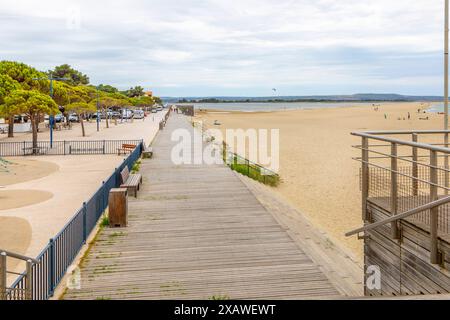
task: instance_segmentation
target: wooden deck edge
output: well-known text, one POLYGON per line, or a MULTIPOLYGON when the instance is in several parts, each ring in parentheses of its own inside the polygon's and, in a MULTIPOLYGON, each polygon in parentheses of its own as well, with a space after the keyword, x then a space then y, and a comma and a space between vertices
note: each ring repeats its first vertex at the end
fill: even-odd
POLYGON ((329 280, 344 297, 361 297, 364 295, 363 290, 363 280, 364 276, 362 264, 346 249, 329 235, 319 229, 306 217, 288 202, 276 195, 270 195, 274 200, 293 210, 297 213, 297 217, 293 218, 281 212, 277 213, 267 207, 257 190, 250 187, 249 184, 257 185, 261 188, 268 188, 267 186, 261 185, 257 182, 236 172, 234 173, 244 184, 247 188, 270 214, 287 232, 290 237, 321 270, 325 274, 329 280), (305 238, 310 238, 307 240, 302 238, 299 233, 292 229, 289 222, 301 224, 302 229, 307 229, 307 234, 305 238), (322 244, 331 242, 333 246, 334 255, 332 257, 322 246, 322 244), (336 257, 345 262, 345 266, 334 263, 336 257), (342 274, 347 275, 347 279, 342 281, 342 274))

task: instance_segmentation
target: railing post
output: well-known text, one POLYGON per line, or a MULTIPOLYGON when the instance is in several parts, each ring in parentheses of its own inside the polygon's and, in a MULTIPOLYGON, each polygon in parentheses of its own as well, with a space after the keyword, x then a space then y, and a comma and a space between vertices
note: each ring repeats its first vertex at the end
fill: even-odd
POLYGON ((369 195, 369 142, 368 138, 363 137, 362 140, 362 217, 365 222, 369 220, 369 219, 367 211, 367 202, 369 195))
MULTIPOLYGON (((412 174, 414 178, 412 182, 413 192, 413 196, 418 196, 418 184, 419 186, 418 179, 419 175, 418 168, 418 151, 417 147, 413 147, 412 152, 413 159, 412 170, 412 174)), ((418 134, 413 132, 412 137, 413 142, 417 143, 418 141, 418 134)))
POLYGON ((227 159, 227 146, 225 141, 222 142, 223 148, 222 147, 223 151, 223 160, 226 165, 227 159))
POLYGON ((55 286, 55 256, 54 239, 50 239, 49 244, 49 261, 48 276, 48 280, 49 296, 53 298, 55 286))
MULTIPOLYGON (((445 180, 444 184, 446 188, 445 191, 445 195, 448 195, 449 193, 449 189, 448 191, 449 185, 449 156, 446 152, 444 159, 444 166, 445 170, 444 175, 444 180, 445 180)), ((445 135, 444 140, 445 138, 445 147, 448 148, 449 148, 449 135, 448 131, 445 135)))
POLYGON ((106 154, 106 142, 107 141, 103 140, 103 154, 106 154))
POLYGON ((105 181, 103 181, 102 184, 102 214, 103 212, 107 206, 105 199, 106 198, 105 193, 106 195, 105 185, 105 181))
POLYGON ((83 238, 83 243, 86 244, 87 236, 87 205, 85 201, 83 204, 83 238))
MULTIPOLYGON (((394 216, 398 214, 398 157, 397 159, 398 153, 398 147, 396 143, 391 143, 391 195, 390 193, 391 201, 390 205, 391 209, 391 214, 394 216)), ((398 226, 398 222, 392 222, 391 225, 392 231, 392 235, 393 239, 400 239, 400 234, 398 226)))
POLYGON ((7 294, 6 290, 7 286, 7 256, 5 252, 1 252, 0 255, 0 300, 6 300, 6 296, 7 294))
MULTIPOLYGON (((438 249, 438 221, 439 207, 436 207, 430 210, 430 260, 432 264, 440 264, 440 255, 438 249)), ((438 200, 438 168, 438 156, 436 151, 431 151, 430 154, 430 201, 434 201, 438 200)))
POLYGON ((31 260, 28 260, 26 263, 26 269, 25 288, 25 300, 33 300, 33 268, 32 270, 33 264, 31 260))

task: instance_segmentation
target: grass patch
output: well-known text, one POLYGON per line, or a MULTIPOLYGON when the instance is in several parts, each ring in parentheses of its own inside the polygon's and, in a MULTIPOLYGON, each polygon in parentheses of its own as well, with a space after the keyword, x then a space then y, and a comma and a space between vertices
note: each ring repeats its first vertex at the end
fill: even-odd
POLYGON ((139 172, 140 171, 141 163, 142 163, 141 160, 137 160, 139 161, 136 161, 132 168, 132 173, 135 174, 139 172))
POLYGON ((176 281, 171 281, 173 282, 170 282, 163 284, 160 285, 160 289, 163 294, 168 296, 181 295, 185 295, 187 294, 186 290, 180 282, 176 281))
POLYGON ((109 218, 106 214, 104 215, 103 216, 100 223, 100 228, 104 228, 109 226, 110 223, 109 218))
POLYGON ((256 165, 252 164, 245 164, 247 163, 241 164, 235 158, 232 164, 228 164, 231 169, 261 183, 274 187, 276 187, 280 184, 281 180, 279 175, 274 174, 268 175, 264 173, 264 169, 256 165))
POLYGON ((220 301, 231 300, 229 296, 227 295, 215 295, 211 297, 207 300, 217 301, 220 301))
POLYGON ((111 234, 108 236, 111 240, 112 239, 125 236, 126 234, 122 232, 115 232, 111 234))

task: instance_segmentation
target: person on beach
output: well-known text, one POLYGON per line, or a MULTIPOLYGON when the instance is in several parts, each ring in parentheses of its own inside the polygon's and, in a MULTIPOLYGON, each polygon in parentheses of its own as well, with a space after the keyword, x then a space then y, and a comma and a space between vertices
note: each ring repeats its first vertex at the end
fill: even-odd
POLYGON ((408 113, 408 120, 412 119, 411 118, 411 116, 409 112, 408 113))

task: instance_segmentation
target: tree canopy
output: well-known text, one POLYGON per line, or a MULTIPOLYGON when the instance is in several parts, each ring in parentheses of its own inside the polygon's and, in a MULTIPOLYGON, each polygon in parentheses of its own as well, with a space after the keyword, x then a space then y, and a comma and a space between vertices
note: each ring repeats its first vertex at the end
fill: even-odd
POLYGON ((40 91, 44 91, 48 86, 48 81, 44 79, 40 80, 35 79, 45 78, 45 74, 39 71, 34 68, 23 63, 10 61, 0 61, 0 74, 9 76, 12 79, 19 83, 22 89, 27 90, 31 90, 35 89, 40 91))
POLYGON ((144 96, 142 97, 131 98, 130 100, 133 106, 142 107, 150 107, 154 105, 155 103, 155 101, 153 97, 144 96))
POLYGON ((41 114, 46 114, 53 115, 59 112, 58 107, 54 100, 47 95, 40 92, 36 90, 26 90, 21 89, 17 90, 14 90, 10 95, 5 98, 5 102, 0 108, 8 108, 8 113, 19 114, 26 114, 32 118, 34 118, 41 114))
POLYGON ((120 91, 116 88, 110 85, 107 85, 101 84, 96 88, 100 91, 102 91, 108 93, 116 93, 120 91))
POLYGON ((20 88, 20 84, 9 76, 10 75, 4 74, 0 74, 0 104, 3 104, 4 102, 5 97, 9 95, 12 91, 17 90, 20 88))
POLYGON ((144 88, 140 86, 136 86, 132 88, 131 88, 125 92, 126 95, 131 98, 136 97, 140 97, 145 95, 144 90, 144 88))
POLYGON ((156 103, 162 103, 158 97, 145 97, 144 88, 138 85, 122 92, 109 84, 102 84, 97 87, 90 85, 88 76, 66 64, 58 66, 46 73, 38 70, 24 63, 4 60, 0 62, 0 117, 9 117, 9 137, 13 137, 14 127, 14 115, 27 114, 32 121, 33 131, 33 143, 37 138, 37 127, 43 114, 52 115, 60 112, 58 106, 64 107, 65 110, 83 114, 95 111, 98 100, 100 108, 137 106, 142 107, 152 106, 156 103), (53 97, 49 97, 51 82, 48 77, 66 79, 61 81, 53 80, 53 97))
POLYGON ((81 85, 81 84, 85 85, 89 84, 89 77, 81 72, 72 68, 71 66, 67 64, 63 64, 54 68, 54 70, 49 70, 46 74, 59 78, 65 78, 70 79, 66 82, 72 85, 81 85))

